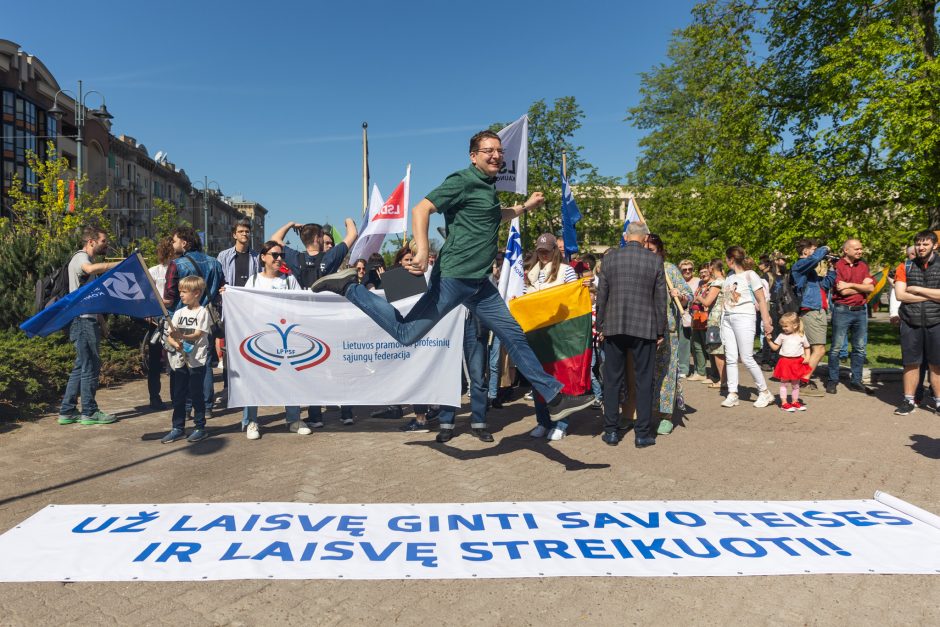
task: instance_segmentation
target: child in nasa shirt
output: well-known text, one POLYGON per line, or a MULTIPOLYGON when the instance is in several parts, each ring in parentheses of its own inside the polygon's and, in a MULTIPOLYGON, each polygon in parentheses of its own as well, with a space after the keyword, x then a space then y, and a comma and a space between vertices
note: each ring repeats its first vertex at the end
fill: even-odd
POLYGON ((179 281, 180 299, 185 306, 174 313, 172 320, 172 330, 167 341, 169 348, 175 350, 169 356, 171 370, 170 377, 173 410, 171 431, 161 439, 161 443, 169 443, 184 437, 186 402, 191 390, 195 392, 192 399, 193 417, 195 428, 186 441, 196 442, 206 438, 205 423, 205 400, 202 393, 208 359, 210 319, 208 311, 199 303, 205 287, 205 281, 199 276, 186 276, 179 281))

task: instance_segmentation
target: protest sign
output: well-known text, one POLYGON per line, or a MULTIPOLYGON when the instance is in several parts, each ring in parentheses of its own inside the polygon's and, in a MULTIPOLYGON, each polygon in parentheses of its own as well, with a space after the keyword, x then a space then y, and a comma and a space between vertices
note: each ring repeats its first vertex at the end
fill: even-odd
POLYGON ((108 505, 50 505, 0 537, 0 581, 184 581, 238 579, 419 579, 591 576, 733 576, 832 573, 940 574, 940 529, 930 524, 931 514, 896 499, 905 512, 886 504, 890 497, 873 500, 763 502, 759 501, 553 502, 418 504, 216 503, 108 505))

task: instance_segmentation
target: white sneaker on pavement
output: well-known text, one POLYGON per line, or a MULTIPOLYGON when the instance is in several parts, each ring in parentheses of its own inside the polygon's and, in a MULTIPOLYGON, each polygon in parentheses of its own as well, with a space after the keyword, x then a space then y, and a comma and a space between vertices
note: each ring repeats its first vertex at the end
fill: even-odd
POLYGON ((735 393, 729 393, 725 400, 721 404, 722 407, 728 408, 739 405, 739 396, 735 393))
POLYGON ((302 420, 299 420, 289 423, 288 427, 291 432, 296 433, 300 435, 308 435, 312 433, 310 427, 302 420))
POLYGON ((566 434, 565 431, 555 428, 551 430, 548 436, 548 440, 552 441, 556 441, 560 440, 565 437, 566 434))
POLYGON ((257 422, 249 422, 246 429, 246 436, 248 440, 255 440, 260 439, 260 428, 257 422))
POLYGON ((768 389, 764 389, 766 390, 761 391, 756 400, 754 401, 753 406, 757 408, 762 408, 767 406, 774 402, 775 398, 773 394, 768 389))

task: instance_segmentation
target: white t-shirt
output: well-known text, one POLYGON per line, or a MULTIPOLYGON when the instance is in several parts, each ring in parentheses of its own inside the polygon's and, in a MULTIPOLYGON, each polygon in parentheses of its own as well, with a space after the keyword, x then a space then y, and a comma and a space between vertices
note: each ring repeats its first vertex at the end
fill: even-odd
POLYGON ((785 334, 781 332, 774 340, 774 344, 780 345, 779 354, 782 357, 803 357, 804 353, 804 348, 809 348, 810 345, 805 335, 797 333, 785 334))
POLYGON ((251 277, 246 284, 245 287, 260 289, 279 290, 301 290, 300 286, 296 279, 292 274, 288 275, 281 275, 274 278, 269 278, 260 272, 251 277))
POLYGON ((725 313, 734 314, 743 314, 756 315, 756 299, 755 292, 765 287, 758 275, 752 271, 746 271, 742 273, 730 275, 725 278, 723 286, 723 307, 725 313))
POLYGON ((166 280, 166 276, 168 265, 166 264, 159 264, 149 268, 148 271, 154 280, 157 290, 157 294, 162 297, 165 288, 166 280))
POLYGON ((170 364, 175 370, 183 366, 182 356, 185 356, 185 365, 192 367, 206 366, 208 359, 208 353, 210 321, 207 309, 203 305, 191 310, 185 306, 173 313, 172 322, 173 326, 185 334, 188 334, 195 330, 204 331, 200 338, 191 344, 195 345, 190 353, 179 350, 175 352, 175 360, 172 356, 170 364))

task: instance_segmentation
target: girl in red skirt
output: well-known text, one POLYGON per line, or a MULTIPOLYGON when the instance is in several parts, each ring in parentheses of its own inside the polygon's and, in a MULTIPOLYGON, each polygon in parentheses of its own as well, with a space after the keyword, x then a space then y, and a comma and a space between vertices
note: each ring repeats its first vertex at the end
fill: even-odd
POLYGON ((782 410, 791 412, 798 411, 805 411, 806 407, 799 402, 799 391, 801 384, 807 382, 811 371, 809 364, 810 352, 810 344, 805 336, 801 319, 796 313, 786 313, 780 317, 780 324, 782 331, 775 339, 771 339, 772 334, 768 333, 766 338, 771 348, 779 353, 779 358, 772 375, 779 380, 781 385, 779 392, 782 410), (787 402, 788 387, 790 391, 791 402, 787 402))

